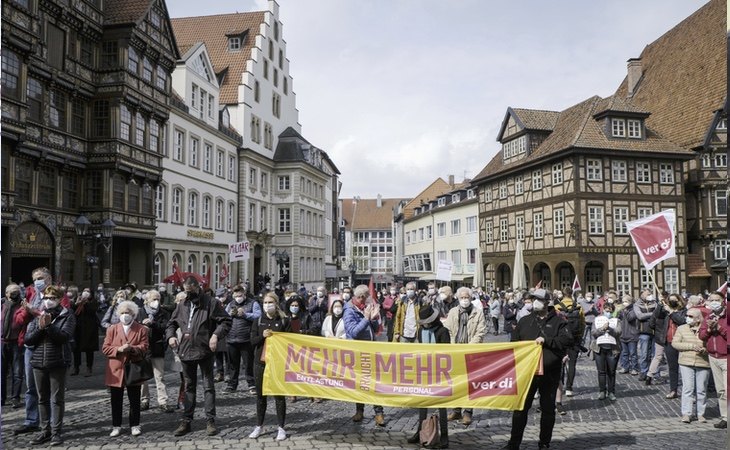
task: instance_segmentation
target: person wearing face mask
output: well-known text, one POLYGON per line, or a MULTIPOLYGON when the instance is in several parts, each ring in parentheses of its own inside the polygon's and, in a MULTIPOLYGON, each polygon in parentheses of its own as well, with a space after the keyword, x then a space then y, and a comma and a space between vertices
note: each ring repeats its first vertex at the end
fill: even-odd
POLYGON ((591 350, 593 354, 597 369, 599 390, 598 400, 603 400, 607 398, 611 401, 616 401, 615 390, 615 380, 618 361, 621 349, 620 340, 621 330, 620 323, 617 318, 612 318, 613 308, 613 304, 606 304, 602 315, 596 318, 591 326, 591 333, 594 338, 591 344, 591 350))
POLYGON ((142 294, 138 289, 136 282, 132 281, 125 285, 124 289, 126 293, 126 298, 129 300, 134 301, 137 305, 139 309, 143 308, 144 302, 142 294))
POLYGON ((528 293, 524 299, 523 297, 523 305, 518 312, 516 318, 517 324, 523 318, 530 315, 532 311, 533 305, 533 301, 531 296, 528 293))
POLYGON ((423 298, 422 305, 431 304, 439 299, 438 295, 438 291, 436 285, 432 282, 428 282, 427 289, 423 298))
POLYGON ((148 328, 135 320, 139 313, 138 306, 132 301, 125 300, 116 305, 119 313, 119 322, 108 327, 102 347, 102 352, 108 358, 105 375, 105 385, 109 387, 111 400, 112 430, 109 437, 118 437, 122 431, 122 416, 124 391, 126 390, 129 403, 129 422, 132 436, 139 436, 142 431, 140 423, 141 399, 141 384, 126 386, 124 366, 129 361, 139 361, 146 355, 149 349, 149 333, 148 328))
MULTIPOLYGON (((225 381, 227 385, 230 381, 230 361, 228 357, 227 344, 227 337, 226 337, 219 340, 215 354, 214 371, 214 382, 220 382, 225 381)), ((232 296, 228 295, 227 291, 225 287, 220 287, 213 292, 212 289, 208 289, 205 293, 220 303, 224 310, 227 310, 228 306, 233 300, 232 296)))
MULTIPOLYGON (((614 290, 610 290, 603 295, 596 303, 596 307, 599 311, 599 315, 603 313, 603 308, 604 304, 609 303, 614 304, 614 306, 618 306, 618 294, 614 290)), ((614 308, 614 316, 619 312, 619 308, 614 308)))
POLYGON ((112 325, 119 323, 119 316, 117 310, 118 305, 124 301, 133 301, 127 296, 127 292, 124 290, 120 290, 115 292, 110 303, 109 307, 101 321, 101 327, 106 330, 112 325))
POLYGON ((75 329, 74 344, 74 367, 71 373, 72 376, 79 374, 81 363, 81 354, 85 352, 86 360, 86 366, 85 377, 90 377, 93 372, 94 353, 99 350, 99 324, 97 315, 98 303, 88 288, 83 290, 79 296, 77 285, 71 285, 66 291, 71 303, 71 307, 75 314, 77 324, 75 329))
POLYGON ((164 284, 159 284, 158 290, 160 297, 161 308, 165 310, 171 315, 176 306, 174 295, 169 292, 167 286, 164 284))
POLYGON ((519 449, 521 444, 528 419, 528 415, 535 393, 539 392, 539 396, 541 415, 538 448, 549 448, 552 437, 556 414, 556 397, 561 375, 564 357, 568 348, 573 342, 573 337, 567 327, 567 322, 556 313, 549 293, 543 289, 535 289, 530 295, 533 300, 533 312, 519 321, 511 336, 511 341, 533 341, 537 344, 542 346, 543 354, 543 374, 534 376, 527 395, 524 409, 513 412, 510 439, 504 448, 510 450, 519 449))
POLYGON ((325 317, 321 331, 323 337, 342 339, 346 339, 345 327, 342 319, 344 311, 344 301, 337 299, 332 302, 328 315, 325 317))
POLYGON ((514 295, 509 295, 505 304, 502 310, 502 314, 504 318, 504 332, 509 334, 513 331, 516 326, 517 322, 517 315, 519 311, 516 300, 514 295))
MULTIPOLYGON (((456 291, 456 296, 459 302, 459 306, 450 310, 444 324, 450 334, 450 342, 459 344, 470 343, 482 343, 485 335, 487 327, 483 309, 476 306, 472 303, 473 294, 471 289, 467 287, 461 287, 456 291)), ((462 414, 461 408, 455 408, 452 413, 448 415, 448 420, 452 421, 461 419, 464 426, 469 426, 472 422, 473 409, 465 409, 462 414)))
POLYGON ((19 336, 23 326, 22 315, 25 308, 20 288, 17 284, 11 283, 5 289, 5 298, 0 315, 2 335, 2 357, 0 361, 2 365, 2 379, 0 379, 0 386, 2 390, 2 405, 6 405, 7 389, 11 385, 10 393, 11 404, 14 409, 24 406, 20 399, 21 390, 24 377, 23 349, 19 343, 19 336), (10 374, 12 375, 11 383, 6 383, 10 374))
POLYGON ((409 282, 406 286, 406 298, 399 306, 395 314, 394 325, 393 342, 415 342, 417 338, 419 328, 417 320, 421 306, 421 302, 417 296, 415 283, 409 282))
MULTIPOLYGON (((667 362, 669 385, 669 391, 664 398, 673 399, 677 398, 679 379, 679 352, 671 345, 678 328, 686 323, 686 314, 685 301, 683 297, 678 294, 669 294, 657 313, 657 319, 655 319, 655 338, 664 342, 664 356, 667 362)), ((658 367, 658 362, 656 368, 650 367, 650 373, 654 374, 658 367)))
POLYGON ((686 324, 679 326, 672 340, 672 345, 679 353, 678 361, 682 380, 681 411, 681 422, 690 423, 693 410, 693 402, 696 401, 697 422, 706 423, 705 415, 707 387, 710 375, 710 367, 707 349, 699 336, 699 330, 704 321, 701 311, 696 308, 690 308, 686 314, 686 324))
POLYGON ((622 304, 616 308, 621 325, 622 333, 620 338, 622 350, 620 356, 620 364, 621 368, 618 373, 624 374, 629 373, 632 375, 639 375, 639 369, 637 351, 639 336, 635 312, 633 306, 633 298, 629 295, 624 295, 622 299, 622 304))
POLYGON ((726 312, 726 301, 720 292, 713 292, 709 297, 707 303, 711 312, 707 319, 700 326, 699 337, 705 344, 709 358, 709 362, 718 398, 720 413, 720 421, 713 426, 717 429, 727 429, 727 344, 728 324, 726 312))
MULTIPOLYGON (((168 396, 164 379, 164 370, 165 356, 168 345, 165 336, 166 327, 170 317, 169 313, 162 308, 160 293, 154 289, 147 292, 144 299, 144 307, 140 309, 136 319, 148 329, 149 347, 155 382, 158 408, 161 412, 170 413, 174 411, 173 407, 168 405, 168 396)), ((150 389, 148 380, 141 385, 141 411, 149 410, 150 389)))
MULTIPOLYGON (((293 295, 286 303, 286 314, 290 324, 291 332, 296 333, 312 335, 318 335, 321 329, 320 330, 314 329, 312 317, 304 306, 304 301, 299 295, 293 295)), ((293 403, 297 401, 297 397, 293 396, 288 398, 289 402, 293 403)), ((320 403, 321 399, 311 399, 320 403)))
POLYGON ((66 369, 71 366, 71 350, 70 343, 73 338, 76 324, 76 316, 70 309, 62 306, 60 302, 64 294, 62 290, 54 286, 47 286, 43 292, 43 311, 28 326, 25 336, 25 344, 35 347, 30 362, 33 369, 33 375, 38 394, 38 401, 41 432, 35 439, 31 440, 31 444, 38 445, 48 442, 53 446, 63 444, 62 431, 65 406, 66 369))
POLYGON ((637 348, 639 367, 639 381, 646 381, 648 374, 650 364, 653 357, 654 343, 654 331, 651 327, 651 318, 657 306, 656 298, 650 289, 643 289, 638 300, 633 305, 639 335, 637 348))
POLYGON ((231 328, 231 318, 225 311, 220 302, 201 292, 199 281, 192 275, 185 279, 183 284, 187 299, 178 304, 169 321, 166 330, 166 338, 170 347, 176 349, 182 365, 185 381, 184 411, 178 427, 174 432, 174 436, 182 436, 190 432, 196 404, 198 369, 202 372, 205 402, 206 432, 209 436, 217 434, 218 430, 215 423, 216 412, 215 403, 216 396, 213 372, 214 356, 219 340, 225 338, 231 328), (182 329, 182 336, 178 340, 177 329, 182 329))
POLYGON ((438 300, 437 305, 439 309, 440 319, 443 321, 447 317, 450 310, 458 306, 458 300, 454 297, 453 292, 451 287, 447 285, 440 287, 438 293, 439 296, 438 300))
POLYGON ((581 344, 590 349, 593 341, 591 328, 592 329, 594 319, 600 314, 594 300, 594 294, 591 292, 587 292, 585 296, 581 295, 578 296, 578 304, 580 305, 583 312, 586 325, 581 344))
POLYGON ((329 306, 328 303, 328 298, 326 290, 324 286, 319 286, 315 294, 309 299, 307 307, 308 312, 312 320, 312 334, 319 335, 321 334, 321 328, 324 320, 328 313, 329 306))
POLYGON ((233 301, 229 303, 226 310, 232 319, 231 329, 227 337, 227 343, 231 373, 225 392, 236 392, 238 385, 241 362, 243 358, 244 370, 244 376, 246 380, 248 392, 253 395, 257 393, 254 378, 254 360, 253 347, 251 343, 251 328, 254 321, 258 320, 262 313, 260 305, 251 297, 247 296, 244 288, 238 286, 233 289, 233 301))
POLYGON ((395 285, 391 285, 387 294, 385 295, 381 306, 384 313, 384 324, 387 334, 387 339, 390 343, 393 339, 394 329, 394 314, 397 312, 399 297, 397 289, 395 285))
MULTIPOLYGON (((252 322, 250 340, 254 350, 254 368, 256 388, 256 411, 257 425, 248 437, 256 440, 264 431, 263 427, 269 396, 264 395, 262 387, 266 362, 261 357, 265 341, 275 332, 287 332, 291 330, 289 320, 279 307, 279 299, 272 291, 264 295, 262 303, 262 315, 252 322)), ((286 411, 286 400, 284 396, 274 396, 278 426, 276 441, 286 440, 287 436, 285 429, 286 411)))
POLYGON ((649 321, 649 326, 653 333, 654 348, 653 349, 653 356, 649 365, 645 382, 646 385, 651 385, 653 380, 659 380, 659 368, 662 362, 666 360, 664 346, 665 348, 666 340, 665 326, 667 318, 667 314, 664 310, 665 300, 669 295, 665 290, 660 296, 656 307, 653 311, 652 316, 649 321))

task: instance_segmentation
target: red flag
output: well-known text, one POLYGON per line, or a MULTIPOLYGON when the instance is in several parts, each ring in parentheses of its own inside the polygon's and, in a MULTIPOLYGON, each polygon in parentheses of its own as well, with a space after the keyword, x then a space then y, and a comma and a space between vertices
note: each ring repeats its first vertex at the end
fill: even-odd
POLYGON ((575 291, 581 290, 581 286, 578 277, 578 276, 576 273, 575 279, 572 286, 572 289, 575 293, 575 291))
POLYGON ((637 250, 645 269, 650 270, 660 262, 676 256, 675 241, 675 226, 676 218, 674 209, 668 209, 660 212, 651 216, 633 221, 627 221, 625 224, 637 250))
POLYGON ((377 297, 374 285, 374 280, 372 275, 371 275, 369 283, 369 289, 370 297, 374 300, 372 301, 377 301, 377 297))
POLYGON ((203 282, 203 289, 205 289, 210 288, 211 284, 211 266, 208 266, 207 272, 203 282))
POLYGON ((229 274, 228 265, 224 263, 222 267, 221 272, 219 278, 219 282, 222 283, 227 279, 229 274))
POLYGON ((722 295, 727 296, 728 284, 727 280, 723 285, 718 288, 717 292, 720 292, 722 295))

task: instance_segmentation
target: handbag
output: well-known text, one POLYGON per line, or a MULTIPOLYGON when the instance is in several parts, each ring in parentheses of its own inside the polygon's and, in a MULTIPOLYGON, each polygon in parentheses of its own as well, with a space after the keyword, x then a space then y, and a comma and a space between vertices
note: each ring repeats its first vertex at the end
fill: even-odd
POLYGON ((153 366, 148 352, 146 352, 142 359, 138 361, 126 361, 124 368, 124 380, 126 386, 136 386, 154 377, 153 366))
POLYGON ((430 448, 434 448, 440 445, 440 433, 439 416, 436 414, 432 414, 421 422, 421 429, 419 433, 420 442, 423 447, 430 448))

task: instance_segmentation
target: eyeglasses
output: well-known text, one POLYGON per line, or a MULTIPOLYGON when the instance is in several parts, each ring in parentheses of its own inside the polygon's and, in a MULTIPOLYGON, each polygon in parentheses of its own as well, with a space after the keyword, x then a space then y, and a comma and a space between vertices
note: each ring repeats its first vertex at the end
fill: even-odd
POLYGON ((42 298, 45 298, 43 299, 50 300, 57 300, 57 297, 53 296, 46 296, 42 298))

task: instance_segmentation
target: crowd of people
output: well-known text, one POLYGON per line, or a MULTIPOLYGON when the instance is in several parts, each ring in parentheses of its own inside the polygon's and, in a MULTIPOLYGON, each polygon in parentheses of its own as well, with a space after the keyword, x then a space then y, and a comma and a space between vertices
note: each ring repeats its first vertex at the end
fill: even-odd
MULTIPOLYGON (((534 399, 539 399, 540 426, 539 448, 550 447, 556 414, 565 414, 562 397, 572 397, 578 357, 588 357, 596 361, 596 400, 614 402, 622 395, 616 391, 617 373, 635 377, 647 385, 668 380, 667 399, 681 398, 679 412, 681 423, 704 422, 708 384, 713 383, 718 396, 721 416, 714 428, 727 427, 727 338, 726 291, 692 295, 642 290, 637 298, 610 290, 600 294, 541 289, 486 292, 480 288, 429 285, 420 290, 414 282, 382 289, 373 298, 370 287, 363 285, 328 293, 323 285, 311 292, 257 282, 256 295, 247 283, 205 290, 196 277, 187 277, 177 293, 168 293, 166 287, 140 291, 134 282, 115 292, 54 284, 47 268, 33 270, 33 286, 7 285, 2 302, 2 405, 25 409, 25 420, 13 434, 36 433, 29 443, 63 445, 63 422, 67 376, 92 376, 96 351, 106 358, 104 381, 110 398, 111 438, 123 433, 123 401, 125 389, 129 404, 128 423, 133 437, 142 434, 141 412, 150 408, 150 384, 154 382, 157 407, 164 414, 182 410, 174 436, 189 434, 195 414, 198 380, 201 373, 207 435, 216 435, 216 382, 224 382, 227 394, 241 389, 256 397, 257 424, 248 437, 255 439, 263 435, 268 398, 262 391, 265 362, 260 358, 265 340, 275 332, 290 332, 336 339, 447 344, 483 343, 487 334, 509 334, 512 341, 534 341, 543 347, 543 372, 533 378, 524 409, 513 412, 511 434, 505 449, 519 449, 534 399), (152 371, 144 381, 130 382, 129 366, 148 360, 152 371), (176 396, 169 396, 164 380, 165 372, 178 372, 181 384, 176 396), (174 353, 172 368, 164 365, 168 351, 174 353)), ((448 421, 459 421, 467 428, 472 422, 473 410, 438 408, 439 439, 430 447, 448 448, 448 421)), ((274 396, 277 422, 276 440, 286 440, 286 404, 300 400, 295 397, 274 396)), ((420 408, 418 426, 408 443, 423 443, 420 433, 428 412, 420 408)), ((382 405, 372 405, 375 426, 387 425, 382 405)), ((354 423, 364 420, 365 405, 355 403, 354 423)), ((320 404, 320 398, 305 399, 320 404)))

